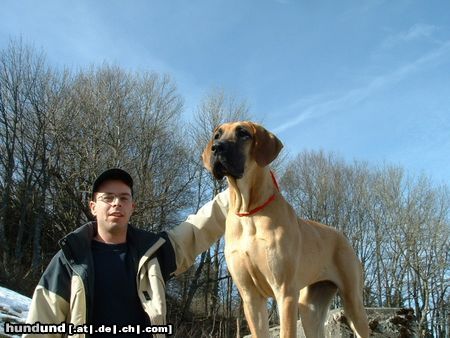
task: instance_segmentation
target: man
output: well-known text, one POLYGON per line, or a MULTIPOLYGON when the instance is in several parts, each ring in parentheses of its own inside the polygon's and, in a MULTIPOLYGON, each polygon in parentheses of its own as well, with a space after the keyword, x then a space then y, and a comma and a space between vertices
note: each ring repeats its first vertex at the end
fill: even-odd
MULTIPOLYGON (((54 256, 35 289, 28 317, 27 323, 32 324, 36 322, 58 324, 65 322, 80 327, 87 323, 94 328, 111 327, 114 323, 118 328, 129 325, 144 327, 150 325, 166 325, 165 282, 173 275, 177 275, 191 266, 197 255, 209 248, 223 233, 228 204, 227 193, 221 193, 176 228, 160 234, 156 234, 137 229, 128 223, 135 207, 133 199, 133 181, 130 175, 123 170, 114 168, 104 172, 94 181, 90 209, 96 220, 77 229, 63 238, 60 242, 61 250, 54 256)), ((85 337, 84 333, 78 333, 73 337, 85 337)), ((122 334, 123 337, 136 335, 122 334)), ((147 333, 141 336, 151 336, 147 333)))

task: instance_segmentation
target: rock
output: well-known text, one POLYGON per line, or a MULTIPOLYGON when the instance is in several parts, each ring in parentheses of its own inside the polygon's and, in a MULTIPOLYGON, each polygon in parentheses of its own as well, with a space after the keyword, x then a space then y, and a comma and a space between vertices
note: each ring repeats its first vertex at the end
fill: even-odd
MULTIPOLYGON (((366 308, 369 321, 369 326, 372 331, 370 337, 383 338, 414 338, 418 337, 418 325, 417 320, 412 309, 391 308, 366 308)), ((344 314, 342 308, 331 310, 328 314, 328 318, 325 324, 325 337, 330 338, 349 338, 353 337, 353 333, 344 314)), ((297 322, 297 338, 305 338, 301 324, 301 320, 297 322)), ((270 338, 279 338, 279 326, 270 329, 270 338)), ((248 335, 243 338, 250 338, 252 335, 248 335)))

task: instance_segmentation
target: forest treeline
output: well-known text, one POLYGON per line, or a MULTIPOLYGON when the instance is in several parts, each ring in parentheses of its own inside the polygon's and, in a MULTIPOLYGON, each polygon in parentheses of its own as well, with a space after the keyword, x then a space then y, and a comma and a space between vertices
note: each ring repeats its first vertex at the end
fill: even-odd
MULTIPOLYGON (((91 219, 88 204, 92 182, 99 173, 108 167, 121 167, 130 172, 135 180, 135 199, 138 205, 131 222, 140 228, 157 232, 177 225, 225 187, 225 182, 215 182, 202 166, 200 155, 215 126, 225 121, 252 119, 247 104, 220 91, 210 91, 198 104, 191 122, 183 119, 183 98, 170 76, 150 71, 132 72, 105 64, 75 71, 52 67, 41 52, 18 41, 11 41, 8 47, 0 51, 0 284, 30 296, 42 272, 58 248, 58 239, 91 219)), ((301 217, 318 221, 341 230, 351 242, 363 264, 365 281, 365 304, 369 307, 408 307, 414 309, 421 328, 420 337, 447 337, 450 331, 449 250, 450 198, 448 185, 438 186, 425 176, 413 177, 403 168, 395 166, 374 167, 364 162, 347 163, 338 156, 322 151, 304 151, 292 157, 284 156, 274 164, 282 192, 301 217)), ((178 337, 232 337, 246 332, 241 301, 227 271, 221 239, 200 256, 190 271, 168 283, 169 321, 174 323, 178 337)), ((276 305, 270 302, 271 322, 276 323, 276 305)), ((333 306, 341 305, 338 297, 333 306)))

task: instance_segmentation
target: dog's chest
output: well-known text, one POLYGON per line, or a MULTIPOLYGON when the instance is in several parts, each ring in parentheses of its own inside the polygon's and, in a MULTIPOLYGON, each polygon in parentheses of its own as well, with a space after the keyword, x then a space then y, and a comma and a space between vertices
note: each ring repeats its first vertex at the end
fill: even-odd
POLYGON ((265 225, 252 217, 242 217, 242 218, 227 220, 225 235, 225 254, 228 266, 236 282, 240 284, 240 279, 246 280, 248 275, 252 279, 254 284, 263 296, 267 297, 273 294, 269 285, 273 284, 274 280, 273 276, 274 270, 271 263, 275 248, 274 242, 275 238, 273 229, 265 225))
POLYGON ((236 217, 231 217, 227 218, 225 235, 229 238, 234 241, 243 238, 255 236, 257 231, 256 225, 255 221, 253 217, 238 217, 234 216, 236 217))
POLYGON ((235 215, 229 215, 226 221, 225 236, 225 240, 227 244, 238 246, 243 249, 255 249, 248 246, 261 245, 266 246, 271 244, 268 242, 273 242, 277 236, 278 231, 269 218, 265 217, 239 217, 235 215))

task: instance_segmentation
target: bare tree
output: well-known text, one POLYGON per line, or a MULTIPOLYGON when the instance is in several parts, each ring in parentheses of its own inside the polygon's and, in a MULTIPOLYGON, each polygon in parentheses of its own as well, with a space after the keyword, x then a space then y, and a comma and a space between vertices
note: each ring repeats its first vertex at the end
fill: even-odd
POLYGON ((286 197, 302 217, 320 221, 342 230, 354 247, 363 264, 365 278, 365 301, 367 305, 398 307, 406 306, 414 308, 421 327, 421 337, 431 336, 444 337, 448 334, 449 292, 448 281, 449 265, 449 219, 450 201, 447 187, 434 187, 426 177, 417 178, 406 176, 402 167, 387 166, 377 169, 371 168, 365 163, 356 162, 349 165, 333 155, 327 155, 322 152, 303 152, 288 164, 281 180, 281 186, 286 197))

